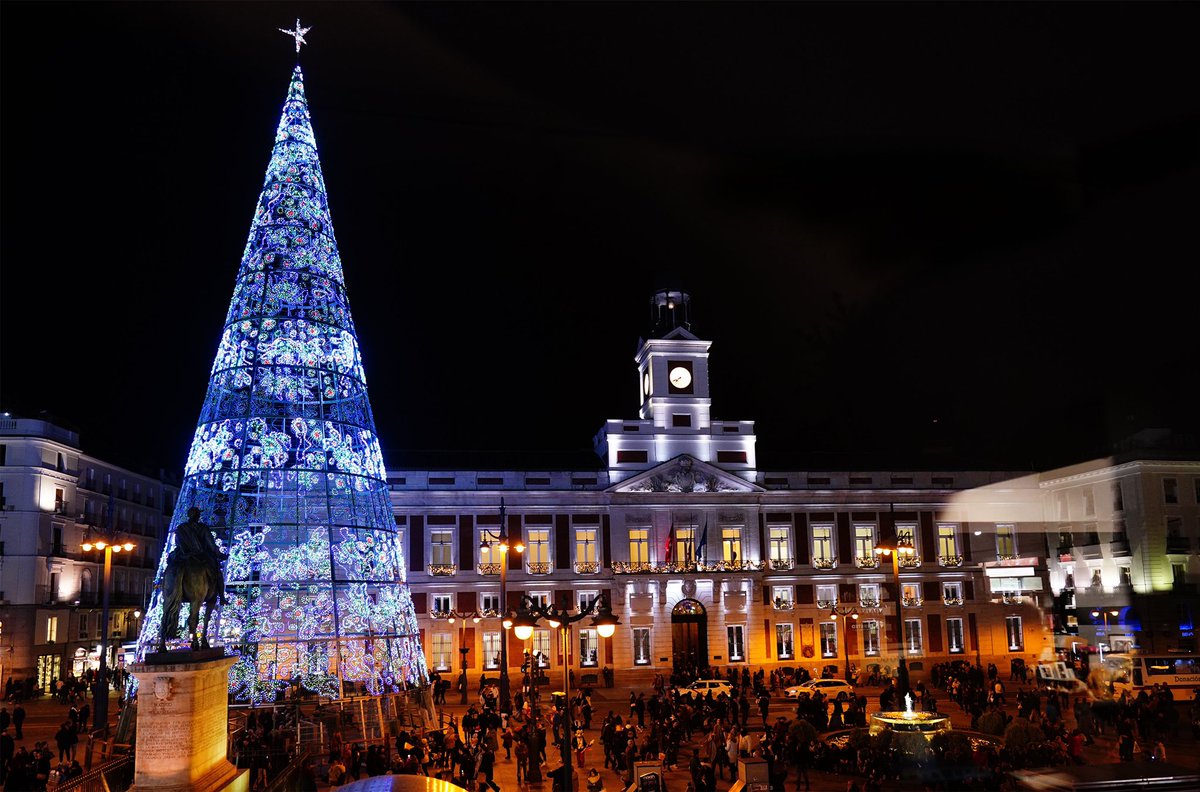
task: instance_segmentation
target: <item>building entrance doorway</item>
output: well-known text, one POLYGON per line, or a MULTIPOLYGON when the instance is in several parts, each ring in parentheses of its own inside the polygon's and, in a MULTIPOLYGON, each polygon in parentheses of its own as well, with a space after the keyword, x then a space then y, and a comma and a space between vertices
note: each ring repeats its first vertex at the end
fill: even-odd
POLYGON ((708 666, 707 627, 707 615, 704 606, 696 599, 688 598, 679 601, 673 608, 671 613, 672 631, 672 654, 674 671, 690 678, 694 678, 700 669, 708 666))

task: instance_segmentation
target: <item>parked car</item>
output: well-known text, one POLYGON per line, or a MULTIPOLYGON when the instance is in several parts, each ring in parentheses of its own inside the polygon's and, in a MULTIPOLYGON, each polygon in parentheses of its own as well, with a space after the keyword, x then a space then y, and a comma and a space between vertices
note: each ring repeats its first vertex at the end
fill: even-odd
POLYGON ((698 680, 684 687, 675 689, 679 695, 685 697, 704 697, 711 691, 714 699, 723 694, 732 699, 732 689, 728 682, 720 680, 698 680))
POLYGON ((784 692, 788 698, 797 698, 802 692, 811 695, 819 691, 828 699, 842 701, 848 700, 855 695, 855 689, 853 685, 841 679, 817 679, 786 688, 784 692))

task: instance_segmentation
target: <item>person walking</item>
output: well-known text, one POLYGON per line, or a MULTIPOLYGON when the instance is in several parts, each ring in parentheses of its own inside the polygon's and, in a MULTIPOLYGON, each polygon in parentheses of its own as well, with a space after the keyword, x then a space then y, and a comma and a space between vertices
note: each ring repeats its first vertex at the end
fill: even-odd
POLYGON ((26 718, 26 711, 19 700, 12 713, 12 723, 15 733, 14 737, 17 741, 23 739, 23 724, 26 718))
POLYGON ((478 756, 476 767, 476 774, 485 776, 479 788, 481 792, 484 787, 489 787, 495 792, 500 792, 500 786, 494 782, 494 775, 495 755, 487 741, 483 741, 478 756))

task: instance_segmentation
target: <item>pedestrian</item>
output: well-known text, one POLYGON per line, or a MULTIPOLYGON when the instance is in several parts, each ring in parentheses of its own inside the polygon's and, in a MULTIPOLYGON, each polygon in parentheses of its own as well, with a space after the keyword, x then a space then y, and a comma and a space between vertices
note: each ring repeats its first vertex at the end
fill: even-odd
POLYGON ((596 768, 592 767, 589 771, 586 782, 586 788, 587 792, 604 792, 604 783, 596 768))
POLYGON ((26 718, 26 711, 19 701, 15 706, 12 715, 12 724, 15 731, 15 739, 19 740, 23 739, 23 724, 26 718))

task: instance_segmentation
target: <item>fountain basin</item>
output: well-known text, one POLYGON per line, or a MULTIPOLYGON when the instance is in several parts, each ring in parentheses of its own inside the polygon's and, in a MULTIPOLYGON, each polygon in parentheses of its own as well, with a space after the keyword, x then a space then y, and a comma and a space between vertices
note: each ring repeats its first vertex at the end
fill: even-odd
POLYGON ((927 712, 895 711, 893 712, 881 712, 870 715, 869 734, 876 735, 888 730, 898 732, 921 733, 928 739, 939 733, 952 730, 949 716, 927 712))

